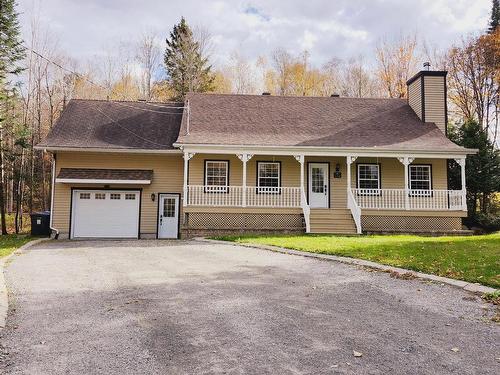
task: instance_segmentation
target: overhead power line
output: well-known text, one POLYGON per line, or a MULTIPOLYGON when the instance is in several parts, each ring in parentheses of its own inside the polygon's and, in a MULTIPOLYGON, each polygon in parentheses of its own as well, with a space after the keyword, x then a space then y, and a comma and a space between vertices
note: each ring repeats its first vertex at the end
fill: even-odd
MULTIPOLYGON (((25 48, 29 50, 34 54, 44 60, 54 65, 60 69, 64 71, 74 75, 79 78, 84 80, 90 84, 105 90, 109 89, 101 85, 94 82, 84 75, 73 70, 65 67, 31 48, 24 45, 25 48)), ((114 101, 112 102, 124 107, 128 107, 134 109, 150 112, 163 114, 167 114, 178 115, 183 113, 181 112, 169 112, 156 110, 152 110, 135 106, 129 105, 119 101, 114 101)), ((167 109, 184 109, 186 106, 173 106, 163 105, 160 103, 156 103, 144 102, 144 104, 150 105, 167 109)))
MULTIPOLYGON (((116 120, 107 114, 98 107, 100 106, 92 106, 91 108, 98 112, 107 118, 113 123, 122 129, 130 133, 136 137, 144 141, 158 146, 165 147, 171 147, 171 144, 165 144, 156 142, 152 140, 146 138, 124 126, 123 126, 116 120)), ((104 89, 108 89, 94 82, 83 75, 71 69, 66 68, 60 64, 55 62, 39 53, 31 48, 25 46, 25 48, 29 49, 32 53, 50 63, 54 65, 62 70, 72 74, 83 79, 89 83, 95 86, 104 89)), ((165 114, 173 114, 175 115, 182 114, 182 111, 172 112, 168 112, 156 110, 152 110, 126 104, 122 102, 117 101, 113 101, 114 104, 116 104, 134 109, 139 110, 156 113, 165 114)), ((160 107, 167 109, 184 109, 184 106, 164 106, 159 103, 155 106, 160 107)), ((145 102, 145 103, 153 105, 153 103, 149 103, 145 102)))

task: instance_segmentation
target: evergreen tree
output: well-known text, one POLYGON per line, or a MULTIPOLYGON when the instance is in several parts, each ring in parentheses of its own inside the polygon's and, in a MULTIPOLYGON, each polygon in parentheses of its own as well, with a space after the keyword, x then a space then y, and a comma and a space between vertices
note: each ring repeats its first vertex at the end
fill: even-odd
POLYGON ((500 23, 500 1, 498 0, 493 0, 492 3, 492 9, 490 21, 489 26, 488 33, 492 34, 496 30, 500 23))
MULTIPOLYGON (((479 149, 478 153, 467 157, 466 164, 466 175, 467 201, 469 217, 473 218, 477 215, 479 202, 481 212, 485 214, 489 213, 491 195, 500 191, 500 150, 495 148, 486 131, 482 129, 478 122, 470 120, 460 127, 450 129, 449 138, 456 143, 461 146, 472 149, 479 149)), ((461 170, 459 166, 454 163, 450 165, 449 173, 450 181, 450 188, 455 189, 461 189, 461 170)))
POLYGON ((211 72, 211 67, 208 63, 208 59, 202 56, 199 43, 196 41, 190 28, 182 16, 180 23, 174 26, 169 38, 166 39, 167 46, 164 59, 167 72, 169 77, 168 79, 175 96, 174 100, 183 100, 187 92, 206 92, 212 90, 214 77, 211 72))
POLYGON ((16 4, 14 0, 0 0, 0 156, 1 176, 0 199, 1 228, 2 234, 7 234, 5 218, 5 209, 4 188, 5 184, 4 177, 4 146, 3 142, 4 130, 4 126, 7 118, 6 111, 9 99, 9 80, 10 76, 19 74, 22 70, 19 64, 23 58, 25 53, 20 36, 20 28, 18 20, 18 14, 15 9, 16 4))

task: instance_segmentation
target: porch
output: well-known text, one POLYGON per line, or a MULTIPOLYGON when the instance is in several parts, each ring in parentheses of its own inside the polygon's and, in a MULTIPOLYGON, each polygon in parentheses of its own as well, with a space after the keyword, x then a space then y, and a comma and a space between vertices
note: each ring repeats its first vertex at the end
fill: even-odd
MULTIPOLYGON (((311 223, 311 211, 323 210, 321 214, 312 215, 322 220, 349 212, 355 228, 354 233, 362 233, 362 214, 375 211, 401 213, 426 212, 430 215, 466 211, 465 188, 465 158, 456 158, 462 169, 462 190, 447 190, 446 158, 395 156, 348 155, 328 156, 308 155, 224 154, 184 152, 184 194, 183 205, 191 211, 211 207, 241 209, 242 213, 251 208, 268 209, 267 212, 278 214, 285 209, 298 209, 302 212, 307 232, 315 232, 316 220, 311 223)), ((318 227, 326 228, 324 223, 318 227)))

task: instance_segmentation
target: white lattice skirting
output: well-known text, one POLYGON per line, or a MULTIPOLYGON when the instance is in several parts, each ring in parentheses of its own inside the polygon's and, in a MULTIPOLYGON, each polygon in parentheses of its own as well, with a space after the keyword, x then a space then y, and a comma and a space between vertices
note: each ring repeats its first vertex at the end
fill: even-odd
POLYGON ((442 231, 461 230, 461 217, 424 217, 390 216, 362 216, 362 225, 363 231, 390 231, 413 232, 425 232, 442 231))

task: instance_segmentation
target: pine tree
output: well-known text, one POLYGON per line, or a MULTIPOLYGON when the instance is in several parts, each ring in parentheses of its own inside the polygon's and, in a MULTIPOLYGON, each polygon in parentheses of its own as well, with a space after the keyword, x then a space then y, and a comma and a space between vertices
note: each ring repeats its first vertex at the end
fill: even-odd
POLYGON ((3 142, 4 130, 4 125, 6 121, 6 109, 9 99, 10 84, 9 79, 11 76, 19 74, 22 70, 19 64, 23 58, 25 50, 20 37, 20 28, 18 20, 18 14, 15 9, 16 4, 14 0, 0 0, 0 161, 1 171, 0 204, 1 226, 2 234, 7 234, 5 215, 5 209, 4 188, 5 184, 4 163, 4 146, 3 142))
MULTIPOLYGON (((493 143, 489 138, 487 132, 481 127, 477 121, 470 120, 458 128, 450 128, 449 138, 457 144, 464 147, 472 149, 479 149, 478 153, 467 157, 466 172, 467 201, 468 205, 469 217, 474 218, 478 213, 477 203, 480 202, 481 213, 485 214, 489 213, 491 196, 500 190, 500 150, 496 149, 493 143)), ((461 169, 456 165, 450 165, 449 175, 450 179, 450 187, 456 189, 461 189, 461 169)))
POLYGON ((211 67, 208 63, 208 59, 202 56, 199 43, 196 41, 190 28, 182 16, 180 23, 175 26, 166 41, 167 45, 164 61, 169 78, 168 79, 175 96, 174 100, 183 100, 187 92, 205 92, 213 90, 213 82, 214 78, 211 72, 211 67))
POLYGON ((500 1, 498 0, 493 0, 492 3, 492 8, 491 17, 489 25, 488 33, 492 34, 496 30, 500 23, 500 1))

